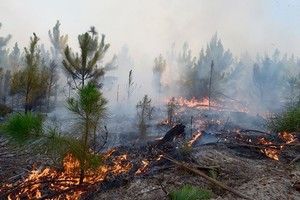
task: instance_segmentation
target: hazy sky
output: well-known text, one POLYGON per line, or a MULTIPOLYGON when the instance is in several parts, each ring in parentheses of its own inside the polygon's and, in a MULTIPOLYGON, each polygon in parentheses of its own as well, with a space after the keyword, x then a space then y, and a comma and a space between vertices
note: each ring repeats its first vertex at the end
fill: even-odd
POLYGON ((128 45, 131 56, 152 60, 160 53, 164 53, 170 49, 171 45, 174 41, 179 49, 185 41, 189 42, 193 55, 197 56, 201 48, 206 46, 213 34, 217 31, 226 49, 229 48, 238 57, 242 52, 247 51, 254 55, 258 52, 273 52, 277 47, 281 52, 292 53, 300 57, 300 1, 293 0, 193 0, 77 0, 0 0, 0 21, 2 25, 0 36, 4 36, 10 33, 13 37, 10 43, 11 47, 16 41, 23 47, 28 45, 30 37, 34 31, 41 38, 41 42, 49 45, 48 32, 55 24, 58 19, 61 23, 61 34, 69 34, 69 42, 72 47, 77 47, 77 36, 88 30, 90 26, 95 26, 98 32, 106 34, 106 41, 111 43, 110 54, 118 53, 124 44, 128 45))

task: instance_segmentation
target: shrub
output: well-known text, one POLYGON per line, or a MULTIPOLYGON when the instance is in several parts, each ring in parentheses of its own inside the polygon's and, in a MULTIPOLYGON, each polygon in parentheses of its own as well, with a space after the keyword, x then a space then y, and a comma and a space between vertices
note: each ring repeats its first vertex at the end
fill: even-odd
POLYGON ((212 193, 210 190, 197 188, 187 184, 180 189, 174 191, 169 194, 170 199, 173 200, 199 200, 210 199, 212 195, 212 193))
POLYGON ((35 116, 33 113, 29 112, 23 115, 17 114, 11 116, 8 120, 3 126, 3 128, 4 134, 17 141, 21 142, 28 139, 33 139, 33 138, 41 136, 43 133, 43 121, 41 117, 35 116))

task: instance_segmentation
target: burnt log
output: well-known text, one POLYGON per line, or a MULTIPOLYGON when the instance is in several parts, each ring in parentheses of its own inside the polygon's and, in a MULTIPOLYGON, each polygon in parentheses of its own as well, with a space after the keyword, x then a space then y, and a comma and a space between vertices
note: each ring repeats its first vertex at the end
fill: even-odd
POLYGON ((167 132, 162 139, 150 142, 149 144, 148 142, 149 148, 150 150, 154 148, 155 147, 160 148, 165 144, 169 142, 173 142, 175 139, 176 138, 182 137, 183 139, 185 136, 185 125, 179 124, 177 124, 168 131, 167 132))

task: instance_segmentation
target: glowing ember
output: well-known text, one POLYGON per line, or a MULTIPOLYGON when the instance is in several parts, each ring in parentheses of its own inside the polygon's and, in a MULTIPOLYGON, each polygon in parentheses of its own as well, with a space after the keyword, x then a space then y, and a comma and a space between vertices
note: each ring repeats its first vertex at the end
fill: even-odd
POLYGON ((297 139, 296 135, 291 133, 285 132, 281 133, 279 133, 278 136, 281 140, 285 141, 286 144, 289 144, 297 141, 297 139))
MULTIPOLYGON (((50 199, 79 199, 83 193, 84 194, 88 187, 86 186, 94 187, 102 182, 106 178, 107 172, 118 174, 124 172, 129 171, 131 167, 127 159, 127 154, 121 155, 113 159, 113 165, 102 165, 95 169, 97 170, 85 170, 85 176, 83 181, 84 187, 79 184, 80 164, 78 160, 69 153, 63 160, 63 171, 58 171, 50 168, 46 168, 43 170, 33 170, 28 177, 21 183, 17 185, 7 184, 0 189, 0 193, 4 193, 8 191, 14 191, 12 188, 16 187, 20 189, 15 192, 13 192, 8 195, 8 199, 35 199, 43 197, 44 193, 51 194, 60 194, 50 199)), ((110 150, 107 154, 103 156, 106 160, 110 154, 112 154, 114 150, 110 150)))
POLYGON ((160 159, 164 156, 163 155, 159 155, 159 158, 158 156, 157 161, 162 160, 160 159))
POLYGON ((168 119, 165 120, 161 123, 164 125, 168 125, 170 123, 168 119))
POLYGON ((187 144, 190 148, 194 142, 201 136, 201 132, 198 132, 197 134, 193 136, 193 137, 187 144))
POLYGON ((142 160, 142 162, 143 166, 136 171, 136 175, 137 174, 143 173, 148 166, 149 164, 149 162, 145 160, 142 160))
POLYGON ((155 140, 160 140, 164 138, 162 137, 159 137, 155 138, 155 140))

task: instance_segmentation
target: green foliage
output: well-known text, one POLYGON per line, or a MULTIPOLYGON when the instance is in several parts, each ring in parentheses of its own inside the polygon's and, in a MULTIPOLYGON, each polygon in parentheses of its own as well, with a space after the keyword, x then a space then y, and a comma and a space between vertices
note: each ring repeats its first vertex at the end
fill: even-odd
POLYGON ((11 95, 21 95, 23 99, 22 98, 25 109, 25 113, 32 110, 43 103, 46 98, 49 77, 49 72, 46 68, 41 68, 40 53, 37 47, 37 42, 38 44, 39 39, 34 33, 33 35, 35 36, 30 38, 31 42, 29 48, 25 48, 25 68, 18 72, 14 73, 11 79, 10 84, 11 91, 10 92, 11 95))
POLYGON ((268 117, 266 121, 266 126, 276 132, 282 132, 287 131, 291 132, 296 131, 300 131, 300 100, 299 102, 293 105, 291 105, 287 106, 285 110, 283 112, 279 113, 275 113, 268 117))
POLYGON ((43 135, 43 125, 42 118, 33 114, 33 113, 29 112, 23 115, 17 114, 12 115, 8 120, 3 126, 4 135, 5 134, 16 141, 21 143, 27 140, 36 139, 43 135))
POLYGON ((95 138, 97 134, 98 130, 99 122, 105 115, 106 110, 105 106, 107 103, 106 99, 103 98, 101 93, 97 89, 95 85, 91 81, 85 86, 78 90, 78 94, 76 98, 69 98, 67 101, 68 105, 68 109, 72 112, 74 116, 76 121, 74 124, 77 130, 81 135, 81 139, 76 143, 71 143, 71 154, 79 160, 81 169, 80 179, 80 183, 84 182, 83 181, 85 170, 94 166, 100 163, 101 159, 95 153, 90 153, 89 148, 89 143, 92 142, 93 137, 95 138))
POLYGON ((200 189, 187 184, 188 185, 184 185, 181 189, 177 190, 174 191, 169 194, 170 199, 173 200, 199 200, 210 199, 212 195, 212 193, 210 190, 204 189, 200 189))
POLYGON ((177 59, 177 64, 179 68, 180 77, 178 82, 181 95, 182 95, 188 98, 192 98, 203 99, 208 97, 209 90, 211 90, 211 97, 215 98, 218 96, 217 92, 221 91, 225 81, 226 82, 224 74, 229 68, 233 61, 232 55, 229 50, 225 50, 220 39, 219 40, 216 33, 208 44, 205 51, 202 47, 200 52, 198 60, 192 57, 191 52, 186 42, 183 47, 182 53, 180 53, 177 59), (214 65, 213 73, 211 73, 211 63, 213 59, 214 65))

